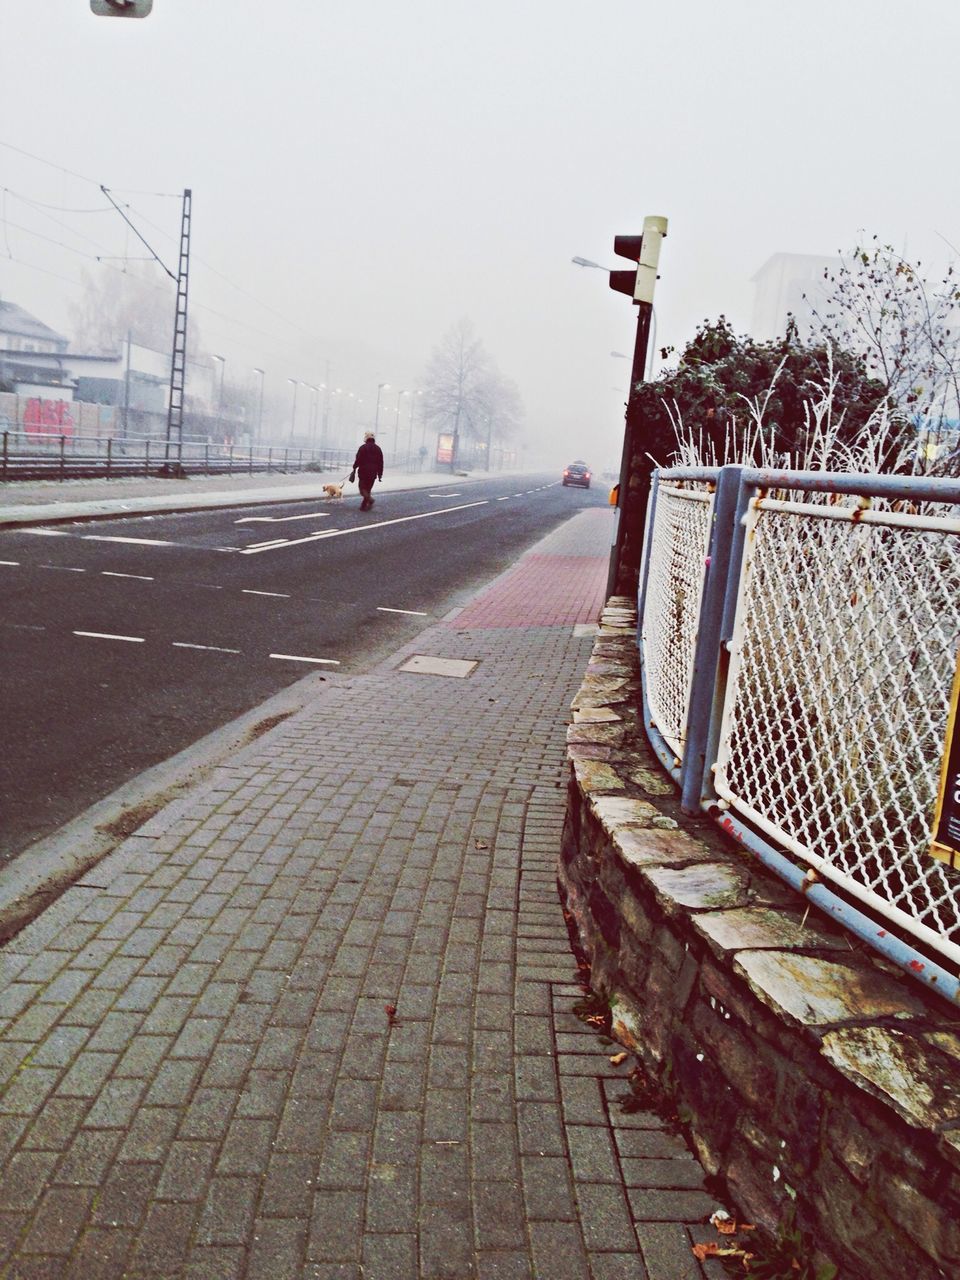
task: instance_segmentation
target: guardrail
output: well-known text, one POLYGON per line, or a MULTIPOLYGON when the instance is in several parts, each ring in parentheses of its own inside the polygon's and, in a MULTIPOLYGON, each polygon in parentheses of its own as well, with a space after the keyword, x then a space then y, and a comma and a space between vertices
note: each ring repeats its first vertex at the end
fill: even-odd
POLYGON ((960 996, 960 872, 928 855, 960 629, 960 483, 911 477, 725 468, 660 470, 652 487, 640 584, 640 643, 645 725, 655 750, 680 785, 685 810, 710 812, 728 832, 871 945, 949 996, 960 996))
POLYGON ((162 475, 178 462, 187 473, 208 474, 349 470, 351 456, 342 450, 268 446, 237 446, 185 440, 179 448, 159 438, 52 435, 39 436, 8 430, 0 433, 0 480, 103 478, 162 475))

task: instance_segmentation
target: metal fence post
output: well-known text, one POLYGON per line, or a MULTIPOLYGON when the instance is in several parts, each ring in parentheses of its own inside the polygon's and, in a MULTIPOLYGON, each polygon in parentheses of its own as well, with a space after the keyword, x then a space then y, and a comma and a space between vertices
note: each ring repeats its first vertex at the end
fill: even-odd
POLYGON ((228 475, 232 475, 233 465, 233 446, 232 443, 229 447, 228 458, 228 475))
MULTIPOLYGON (((657 506, 660 478, 660 473, 658 469, 653 474, 647 508, 643 549, 638 586, 638 618, 637 641, 638 648, 642 648, 642 639, 643 622, 650 568, 650 557, 657 506)), ((618 509, 616 518, 620 518, 618 509)))
POLYGON ((739 578, 739 563, 731 560, 743 468, 739 466, 725 466, 720 469, 714 503, 706 574, 697 631, 681 781, 681 807, 687 813, 699 813, 705 792, 712 792, 712 777, 707 749, 713 731, 718 727, 723 705, 725 682, 721 670, 724 656, 722 628, 731 574, 736 582, 739 578))
POLYGON ((112 473, 112 438, 107 438, 106 471, 107 478, 110 478, 112 473))
POLYGON ((252 444, 248 446, 249 455, 248 466, 248 473, 251 474, 253 473, 253 448, 252 444))
POLYGON ((150 441, 148 438, 145 442, 145 475, 149 477, 150 463, 150 441))
POLYGON ((2 476, 5 481, 7 479, 8 469, 9 443, 9 432, 4 429, 3 434, 2 463, 2 476))
POLYGON ((267 471, 269 475, 272 470, 272 458, 273 450, 272 446, 268 447, 267 466, 267 471))
POLYGON ((59 480, 62 482, 65 478, 65 455, 66 437, 61 433, 60 440, 59 475, 59 480))

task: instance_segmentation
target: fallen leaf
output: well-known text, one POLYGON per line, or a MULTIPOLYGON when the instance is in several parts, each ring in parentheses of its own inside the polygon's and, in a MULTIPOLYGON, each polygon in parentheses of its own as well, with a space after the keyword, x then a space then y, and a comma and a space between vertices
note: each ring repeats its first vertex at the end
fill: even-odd
POLYGON ((611 1056, 609 1060, 611 1064, 617 1066, 621 1064, 626 1060, 628 1056, 627 1052, 620 1052, 611 1056))
POLYGON ((475 848, 479 850, 484 850, 489 848, 488 843, 482 840, 478 839, 475 842, 475 848))
POLYGON ((741 1249, 733 1247, 722 1247, 716 1243, 707 1242, 692 1246, 692 1252, 697 1259, 702 1261, 710 1257, 736 1257, 748 1259, 754 1256, 741 1249))
POLYGON ((716 1230, 722 1234, 734 1234, 737 1228, 735 1219, 724 1209, 718 1209, 710 1216, 709 1220, 710 1224, 714 1226, 716 1230))

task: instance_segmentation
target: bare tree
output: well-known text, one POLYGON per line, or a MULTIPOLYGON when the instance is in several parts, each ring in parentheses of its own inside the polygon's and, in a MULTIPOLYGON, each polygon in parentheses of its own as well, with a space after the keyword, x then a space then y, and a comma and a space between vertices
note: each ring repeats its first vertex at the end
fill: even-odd
MULTIPOLYGON (((133 343, 159 351, 166 351, 172 347, 175 304, 175 286, 154 263, 142 263, 121 271, 101 265, 95 272, 82 270, 83 291, 78 301, 70 306, 70 316, 75 344, 90 351, 118 352, 129 335, 133 343)), ((199 350, 198 332, 192 316, 188 326, 188 346, 191 358, 195 358, 199 350)))
POLYGON ((502 376, 468 319, 463 318, 449 329, 433 351, 424 376, 425 412, 428 423, 436 430, 453 435, 454 465, 460 460, 462 443, 466 441, 474 453, 485 450, 488 463, 494 441, 506 439, 516 431, 522 417, 522 408, 518 388, 502 376))
POLYGON ((839 348, 862 354, 869 373, 882 381, 894 409, 920 425, 960 419, 960 313, 960 286, 952 264, 934 284, 926 280, 921 262, 909 262, 875 237, 869 246, 858 245, 851 256, 843 257, 835 271, 824 271, 828 292, 826 304, 813 314, 821 334, 839 348))

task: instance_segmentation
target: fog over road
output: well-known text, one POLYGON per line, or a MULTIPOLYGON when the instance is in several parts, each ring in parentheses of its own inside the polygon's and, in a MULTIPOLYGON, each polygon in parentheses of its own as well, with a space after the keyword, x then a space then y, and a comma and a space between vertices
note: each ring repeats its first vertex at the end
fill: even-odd
POLYGON ((553 474, 440 483, 434 488, 384 494, 370 513, 360 513, 357 502, 302 502, 0 531, 0 724, 0 859, 9 859, 127 781, 311 672, 347 674, 363 670, 390 653, 515 560, 526 548, 583 506, 606 503, 606 489, 564 489, 553 474))

